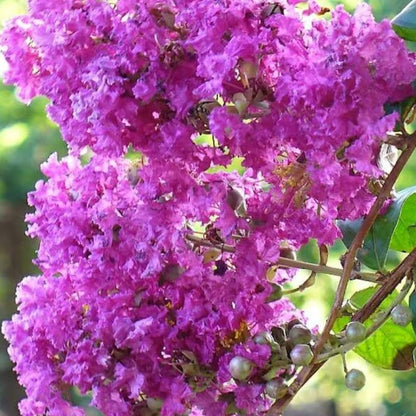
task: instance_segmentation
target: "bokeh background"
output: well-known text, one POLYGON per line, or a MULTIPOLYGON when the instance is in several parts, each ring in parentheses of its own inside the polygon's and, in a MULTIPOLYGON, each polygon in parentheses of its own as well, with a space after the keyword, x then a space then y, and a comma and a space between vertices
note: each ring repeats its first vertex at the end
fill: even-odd
MULTIPOLYGON (((38 273, 30 260, 35 256, 36 243, 25 236, 24 216, 27 211, 26 195, 41 177, 39 166, 52 152, 57 152, 59 156, 66 154, 66 146, 61 140, 58 128, 45 115, 46 100, 40 97, 27 106, 17 101, 12 87, 6 86, 0 80, 0 322, 9 319, 16 309, 14 298, 16 286, 23 276, 38 273)), ((347 357, 349 368, 358 367, 367 374, 367 384, 361 392, 348 391, 344 387, 342 363, 335 358, 324 367, 296 398, 286 416, 409 416, 416 415, 416 370, 403 373, 373 369, 353 353, 349 353, 347 357)), ((7 354, 7 344, 0 334, 0 416, 18 416, 17 402, 25 395, 18 384, 7 354)), ((297 296, 294 301, 305 310, 313 323, 322 323, 331 303, 336 283, 333 277, 321 276, 313 288, 297 296)), ((407 4, 409 0, 368 0, 377 19, 393 17, 407 4)), ((0 27, 6 19, 25 12, 26 0, 0 0, 0 27)), ((416 184, 416 159, 414 158, 399 180, 398 189, 416 184)), ((361 0, 338 1, 324 0, 320 4, 332 7, 340 3, 352 11, 361 0)), ((317 252, 312 243, 298 254, 303 259, 310 261, 317 260, 317 252)), ((331 263, 335 266, 339 265, 339 257, 345 249, 340 242, 331 251, 331 263)), ((4 66, 0 56, 0 71, 4 66)))

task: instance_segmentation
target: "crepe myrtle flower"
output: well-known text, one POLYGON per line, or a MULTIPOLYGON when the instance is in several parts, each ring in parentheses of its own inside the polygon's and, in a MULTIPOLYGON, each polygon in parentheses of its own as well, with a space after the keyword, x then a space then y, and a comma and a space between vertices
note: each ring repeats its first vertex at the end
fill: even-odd
POLYGON ((323 19, 315 2, 281 1, 276 9, 257 1, 161 1, 30 0, 28 14, 11 19, 1 34, 1 43, 8 66, 4 81, 17 85, 19 97, 27 103, 39 94, 49 98, 48 115, 59 125, 70 154, 60 160, 54 154, 41 166, 45 177, 27 197, 33 211, 27 215, 28 235, 40 241, 36 261, 41 275, 24 278, 17 290, 18 313, 2 326, 19 379, 29 396, 20 403, 22 416, 86 414, 70 402, 72 387, 91 397, 91 404, 108 416, 159 413, 163 416, 182 414, 215 416, 238 412, 256 415, 272 406, 270 387, 292 377, 296 370, 273 334, 294 321, 303 328, 307 325, 306 317, 285 298, 275 295, 275 288, 292 279, 294 270, 273 268, 283 249, 296 250, 313 238, 328 245, 341 235, 335 220, 355 219, 367 212, 376 195, 369 184, 384 177, 376 162, 382 139, 395 124, 397 115, 383 113, 385 103, 401 100, 412 93, 411 82, 416 76, 414 58, 386 21, 376 24, 367 5, 360 5, 353 16, 337 6, 329 19, 323 19), (280 353, 288 365, 275 371, 266 391, 272 356, 280 353), (256 334, 268 334, 264 342, 255 342, 256 334))

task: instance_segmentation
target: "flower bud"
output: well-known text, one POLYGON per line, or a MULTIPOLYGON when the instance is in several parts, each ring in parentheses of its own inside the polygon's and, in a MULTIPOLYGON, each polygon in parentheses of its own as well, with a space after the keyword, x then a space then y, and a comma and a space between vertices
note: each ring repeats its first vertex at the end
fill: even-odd
POLYGON ((283 396, 286 392, 287 391, 287 387, 285 384, 283 379, 277 378, 278 379, 274 379, 267 382, 265 388, 265 392, 270 398, 274 399, 278 399, 283 396))
POLYGON ((294 364, 298 366, 306 366, 312 361, 313 355, 312 351, 309 345, 303 344, 298 344, 292 349, 290 353, 290 357, 293 363, 294 364))
POLYGON ((285 345, 287 340, 286 333, 285 329, 281 327, 272 327, 271 329, 271 333, 274 340, 276 342, 280 345, 283 346, 285 345))
POLYGON ((296 255, 295 251, 294 251, 290 248, 284 247, 282 248, 281 246, 280 251, 280 257, 286 258, 294 260, 296 260, 296 255))
POLYGON ((253 339, 256 344, 266 345, 271 343, 272 341, 273 343, 273 339, 270 333, 264 331, 255 335, 254 339, 253 339))
POLYGON ((311 331, 308 328, 301 324, 295 324, 290 330, 288 334, 288 340, 292 345, 301 344, 307 344, 311 341, 312 337, 311 331))
POLYGON ((347 325, 345 333, 347 341, 353 343, 358 343, 364 340, 366 336, 366 327, 360 322, 356 321, 352 321, 347 325))
POLYGON ((295 318, 295 319, 290 320, 286 325, 287 330, 286 332, 290 331, 290 329, 294 326, 298 324, 302 324, 302 322, 298 319, 295 318))
POLYGON ((229 369, 231 376, 235 379, 240 380, 244 380, 249 377, 253 367, 253 363, 249 360, 243 357, 239 356, 234 356, 231 360, 229 364, 229 369))
POLYGON ((240 73, 244 73, 245 77, 248 79, 256 78, 257 74, 258 71, 256 65, 253 63, 248 61, 244 61, 240 63, 240 73))
POLYGON ((366 380, 364 373, 357 369, 353 369, 349 371, 348 371, 345 377, 345 383, 348 388, 356 391, 360 390, 364 387, 366 380))
POLYGON ((240 115, 244 114, 249 104, 249 102, 243 93, 239 92, 239 93, 234 94, 233 99, 235 106, 237 110, 240 115))
POLYGON ((406 326, 411 322, 413 318, 413 314, 410 308, 404 305, 400 304, 393 308, 390 314, 392 319, 394 323, 400 326, 406 326))

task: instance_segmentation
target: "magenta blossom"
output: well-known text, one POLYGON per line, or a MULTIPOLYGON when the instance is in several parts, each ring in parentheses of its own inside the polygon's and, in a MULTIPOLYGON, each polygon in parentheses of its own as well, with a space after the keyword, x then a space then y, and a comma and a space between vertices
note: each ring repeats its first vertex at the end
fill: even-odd
POLYGON ((383 106, 412 94, 411 82, 416 76, 415 60, 386 20, 376 24, 367 5, 361 5, 353 16, 338 6, 327 20, 320 15, 324 12, 312 0, 300 11, 297 0, 282 1, 277 4, 238 0, 177 0, 59 1, 29 0, 29 13, 9 22, 1 37, 8 68, 5 81, 16 84, 20 98, 27 103, 38 94, 49 98, 48 114, 60 126, 70 154, 59 162, 54 154, 41 168, 48 179, 38 182, 28 201, 35 211, 27 216, 29 236, 41 240, 36 261, 41 276, 24 278, 17 291, 18 313, 2 326, 19 379, 29 395, 20 405, 22 416, 85 414, 71 404, 71 390, 74 386, 107 416, 160 414, 164 416, 189 415, 262 414, 274 403, 264 388, 269 380, 290 381, 298 369, 290 360, 286 334, 295 323, 307 324, 304 315, 280 294, 281 285, 293 278, 294 270, 276 267, 283 250, 298 249, 312 238, 323 244, 332 244, 340 235, 336 220, 357 218, 367 212, 377 193, 374 186, 384 175, 376 160, 385 134, 394 127, 398 115, 386 115, 383 106), (243 367, 229 370, 234 357, 243 367))

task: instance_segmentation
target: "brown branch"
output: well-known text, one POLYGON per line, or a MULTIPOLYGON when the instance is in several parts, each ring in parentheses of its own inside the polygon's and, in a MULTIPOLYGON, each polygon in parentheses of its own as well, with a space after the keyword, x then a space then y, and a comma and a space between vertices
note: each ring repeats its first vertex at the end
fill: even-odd
POLYGON ((377 291, 363 307, 352 316, 351 320, 363 322, 373 314, 387 296, 392 293, 402 280, 416 264, 416 248, 414 248, 410 254, 401 262, 401 264, 394 269, 389 276, 377 291))

